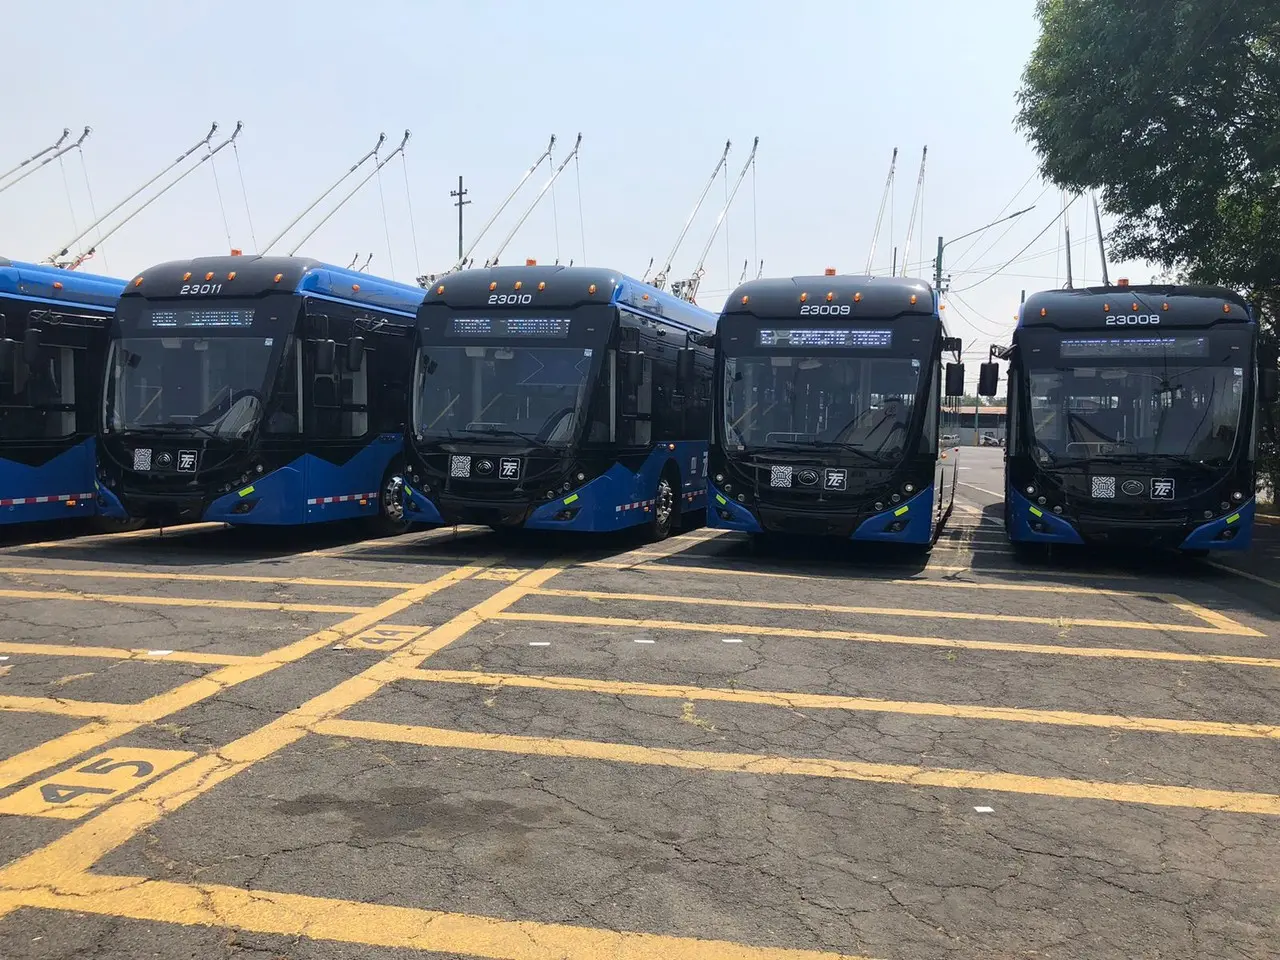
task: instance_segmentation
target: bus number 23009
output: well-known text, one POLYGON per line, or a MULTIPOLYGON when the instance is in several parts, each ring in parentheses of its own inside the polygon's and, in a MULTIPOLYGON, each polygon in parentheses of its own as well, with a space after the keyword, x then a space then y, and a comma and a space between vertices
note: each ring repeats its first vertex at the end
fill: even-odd
POLYGON ((851 307, 846 304, 805 304, 800 306, 800 315, 847 315, 851 313, 851 307))

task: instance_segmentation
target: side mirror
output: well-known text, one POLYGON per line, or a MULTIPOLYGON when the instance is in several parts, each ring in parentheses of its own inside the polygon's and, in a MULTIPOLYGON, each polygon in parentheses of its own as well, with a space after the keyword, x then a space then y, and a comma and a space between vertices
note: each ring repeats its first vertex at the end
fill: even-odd
POLYGON ((41 344, 40 332, 38 328, 34 327, 30 327, 25 331, 23 343, 23 359, 29 365, 35 364, 38 361, 41 344))
POLYGON ((1260 397, 1263 402, 1272 403, 1280 399, 1280 372, 1273 368, 1265 368, 1260 371, 1260 397))
POLYGON ((999 379, 999 365, 994 362, 987 362, 980 365, 978 395, 987 398, 994 398, 997 394, 999 379))
POLYGON ((695 375, 695 351, 689 347, 678 351, 676 358, 676 388, 683 392, 693 380, 695 375))
POLYGON ((635 351, 639 349, 640 341, 640 333, 638 329, 634 327, 622 327, 619 331, 619 346, 622 351, 635 351))
POLYGON ((965 368, 963 363, 947 363, 945 370, 945 395, 949 397, 960 397, 964 395, 964 376, 965 368))
POLYGON ((962 342, 961 338, 955 337, 947 337, 943 339, 942 348, 943 352, 957 354, 962 353, 962 342))
POLYGON ((336 343, 332 340, 319 340, 315 342, 314 364, 316 373, 324 375, 332 375, 335 369, 336 343))
POLYGON ((638 389, 643 377, 643 363, 644 355, 639 352, 628 352, 622 354, 624 366, 624 376, 627 384, 638 389))
POLYGON ((359 371, 363 362, 365 347, 365 339, 361 336, 354 336, 349 339, 347 346, 346 363, 346 367, 348 371, 353 372, 359 371))

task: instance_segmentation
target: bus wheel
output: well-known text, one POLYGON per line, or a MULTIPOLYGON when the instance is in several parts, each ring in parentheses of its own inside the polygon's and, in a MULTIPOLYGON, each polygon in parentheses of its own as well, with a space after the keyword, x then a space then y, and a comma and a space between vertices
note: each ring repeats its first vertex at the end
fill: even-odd
POLYGON ((646 539, 650 542, 658 542, 668 537, 672 529, 680 523, 680 510, 671 469, 666 468, 660 478, 656 488, 652 519, 646 529, 646 539))
POLYGON ((398 465, 393 464, 384 477, 381 488, 376 515, 368 519, 367 524, 372 534, 378 537, 386 537, 400 535, 409 529, 411 522, 405 518, 403 495, 404 482, 398 465))

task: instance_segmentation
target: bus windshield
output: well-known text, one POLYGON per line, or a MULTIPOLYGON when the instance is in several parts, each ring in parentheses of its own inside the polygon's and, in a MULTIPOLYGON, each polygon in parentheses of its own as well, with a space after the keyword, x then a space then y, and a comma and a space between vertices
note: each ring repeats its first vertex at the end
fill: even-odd
POLYGON ((1029 369, 1028 384, 1031 428, 1040 460, 1081 459, 1101 455, 1171 455, 1207 462, 1225 462, 1231 455, 1238 437, 1245 381, 1245 367, 1225 365, 1193 365, 1183 362, 1144 367, 1107 365, 1038 367, 1029 369))
POLYGON ((266 381, 273 348, 260 337, 225 337, 177 336, 124 338, 112 344, 105 395, 105 425, 115 431, 182 428, 228 438, 245 436, 254 428, 261 414, 266 381))
POLYGON ((841 444, 883 459, 900 459, 910 447, 909 427, 924 373, 922 361, 918 358, 831 356, 742 356, 725 359, 724 433, 730 450, 793 444, 841 444))
POLYGON ((590 373, 594 360, 591 348, 515 344, 508 346, 427 346, 419 354, 415 383, 414 427, 418 437, 445 438, 464 436, 515 437, 550 446, 569 446, 584 412, 590 373))

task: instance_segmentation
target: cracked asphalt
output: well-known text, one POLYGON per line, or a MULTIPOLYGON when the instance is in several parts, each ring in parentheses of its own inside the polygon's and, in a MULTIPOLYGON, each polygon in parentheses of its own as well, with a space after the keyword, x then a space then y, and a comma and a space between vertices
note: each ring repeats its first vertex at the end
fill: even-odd
POLYGON ((1219 564, 1071 552, 1032 564, 1015 561, 999 527, 1000 451, 963 450, 959 505, 929 558, 809 542, 759 552, 740 536, 695 528, 653 546, 628 538, 501 537, 475 529, 425 531, 373 542, 341 528, 285 535, 208 526, 0 545, 0 957, 15 960, 78 958, 426 958, 734 960, 1072 958, 1259 958, 1280 956, 1280 654, 1274 645, 1280 592, 1270 567, 1280 527, 1260 529, 1256 555, 1219 564))

